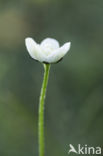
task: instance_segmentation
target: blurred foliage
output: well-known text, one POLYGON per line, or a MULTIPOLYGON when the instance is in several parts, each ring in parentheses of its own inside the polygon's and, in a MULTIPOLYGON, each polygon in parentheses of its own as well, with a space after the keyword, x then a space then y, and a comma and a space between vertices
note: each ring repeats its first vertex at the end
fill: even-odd
POLYGON ((103 146, 103 78, 103 45, 102 41, 103 31, 103 0, 85 0, 87 1, 79 0, 78 1, 72 0, 17 0, 0 0, 0 156, 38 156, 37 131, 38 101, 43 73, 43 68, 40 63, 35 62, 28 54, 24 44, 24 39, 29 36, 34 38, 38 42, 47 37, 52 37, 57 39, 62 44, 67 41, 72 41, 72 46, 70 51, 63 60, 63 61, 55 65, 52 65, 45 108, 45 115, 46 151, 46 155, 53 156, 67 156, 68 149, 70 143, 76 146, 81 143, 82 145, 87 144, 91 146, 103 146))

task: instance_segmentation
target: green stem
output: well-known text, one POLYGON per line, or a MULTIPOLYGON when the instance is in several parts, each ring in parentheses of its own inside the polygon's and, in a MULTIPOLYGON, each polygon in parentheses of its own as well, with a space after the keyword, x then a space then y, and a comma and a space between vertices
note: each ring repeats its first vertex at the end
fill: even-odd
POLYGON ((44 103, 46 94, 46 90, 48 82, 49 72, 50 68, 50 64, 44 64, 44 76, 42 85, 40 97, 39 110, 39 117, 38 126, 38 130, 39 144, 39 156, 44 156, 45 152, 45 148, 44 150, 45 146, 44 139, 44 103))

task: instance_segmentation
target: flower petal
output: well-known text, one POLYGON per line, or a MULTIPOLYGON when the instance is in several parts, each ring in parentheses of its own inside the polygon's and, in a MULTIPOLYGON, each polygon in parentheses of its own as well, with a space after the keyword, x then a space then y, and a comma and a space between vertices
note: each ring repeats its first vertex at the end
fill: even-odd
POLYGON ((45 56, 42 52, 40 48, 39 44, 38 44, 31 38, 26 38, 25 40, 25 44, 27 49, 29 53, 32 58, 41 62, 45 60, 45 56))
POLYGON ((59 48, 59 42, 55 39, 51 38, 47 38, 43 40, 40 45, 45 48, 48 46, 49 47, 53 49, 55 49, 59 48))
POLYGON ((69 51, 71 44, 71 42, 68 42, 66 43, 61 47, 54 51, 52 54, 48 56, 46 61, 49 63, 54 63, 58 62, 61 58, 63 58, 65 54, 69 51))

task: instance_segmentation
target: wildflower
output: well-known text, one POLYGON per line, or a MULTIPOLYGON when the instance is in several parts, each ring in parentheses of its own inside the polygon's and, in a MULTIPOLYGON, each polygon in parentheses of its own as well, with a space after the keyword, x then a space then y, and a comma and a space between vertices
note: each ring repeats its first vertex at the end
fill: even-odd
POLYGON ((26 47, 29 53, 32 58, 43 63, 51 64, 52 63, 56 63, 60 61, 69 50, 71 45, 71 42, 68 42, 64 44, 64 45, 60 47, 59 44, 59 42, 55 39, 51 38, 47 38, 43 40, 40 44, 36 43, 32 38, 26 38, 25 41, 26 47))

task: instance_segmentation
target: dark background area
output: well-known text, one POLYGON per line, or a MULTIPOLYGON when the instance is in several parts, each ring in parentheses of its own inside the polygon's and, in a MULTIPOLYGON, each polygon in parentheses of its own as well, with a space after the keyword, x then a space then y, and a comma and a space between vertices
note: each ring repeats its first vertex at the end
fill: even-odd
POLYGON ((69 144, 73 144, 76 148, 78 144, 92 146, 99 146, 103 147, 103 0, 67 0, 8 0, 0 0, 0 156, 38 156, 37 124, 38 116, 38 102, 42 80, 43 74, 43 68, 41 64, 34 61, 29 55, 25 47, 24 40, 27 37, 33 37, 38 43, 47 37, 51 37, 57 39, 61 45, 67 41, 71 41, 71 48, 69 53, 64 58, 62 62, 51 66, 51 70, 45 107, 45 114, 46 156, 68 156, 69 144))

